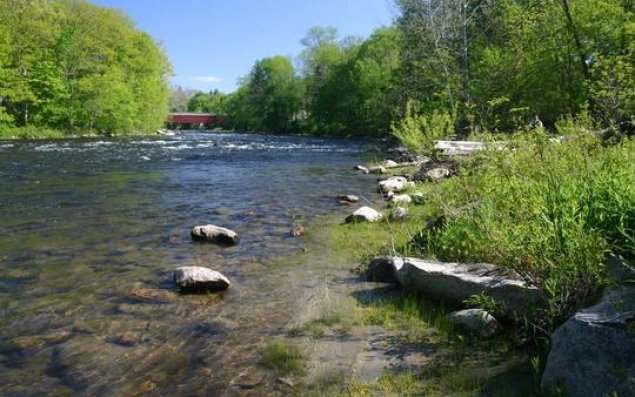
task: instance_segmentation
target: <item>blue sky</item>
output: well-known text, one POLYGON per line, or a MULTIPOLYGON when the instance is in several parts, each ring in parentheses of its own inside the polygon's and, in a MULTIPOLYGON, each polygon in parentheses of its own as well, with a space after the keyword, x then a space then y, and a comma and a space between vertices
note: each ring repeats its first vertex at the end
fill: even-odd
POLYGON ((94 4, 121 9, 134 20, 138 28, 151 34, 166 50, 174 68, 175 75, 172 80, 174 84, 206 91, 213 89, 230 92, 236 88, 237 79, 247 74, 257 59, 276 55, 297 56, 303 50, 300 41, 311 26, 336 26, 341 37, 352 35, 366 37, 376 28, 390 24, 395 16, 394 0, 163 0, 92 0, 94 4))

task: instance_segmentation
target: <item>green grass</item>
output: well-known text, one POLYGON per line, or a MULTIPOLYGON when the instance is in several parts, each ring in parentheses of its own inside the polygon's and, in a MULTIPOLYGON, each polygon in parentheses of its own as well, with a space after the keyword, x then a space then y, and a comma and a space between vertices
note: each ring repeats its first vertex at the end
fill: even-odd
POLYGON ((296 375, 302 375, 304 371, 304 359, 300 349, 297 345, 289 341, 281 339, 275 339, 268 343, 260 352, 262 360, 262 364, 266 367, 273 370, 280 375, 287 375, 291 374, 296 375))

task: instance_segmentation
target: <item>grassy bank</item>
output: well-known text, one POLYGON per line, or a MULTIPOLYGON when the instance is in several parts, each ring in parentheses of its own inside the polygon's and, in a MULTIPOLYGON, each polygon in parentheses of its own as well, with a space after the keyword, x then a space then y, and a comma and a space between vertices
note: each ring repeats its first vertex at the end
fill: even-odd
MULTIPOLYGON (((378 297, 345 316, 326 311, 324 317, 306 325, 304 332, 320 335, 330 329, 346 329, 359 324, 376 324, 402 333, 399 343, 429 343, 429 329, 434 330, 438 352, 430 364, 406 373, 389 371, 376 383, 349 381, 344 389, 333 389, 330 395, 362 396, 367 395, 452 395, 456 396, 505 395, 541 395, 538 386, 550 333, 575 311, 592 301, 603 287, 612 283, 605 265, 606 254, 613 251, 632 261, 635 255, 635 140, 626 138, 618 142, 605 142, 596 136, 586 121, 564 119, 558 125, 554 135, 542 130, 524 131, 507 138, 501 150, 500 144, 469 157, 455 159, 459 171, 456 176, 437 183, 419 183, 408 193, 424 193, 424 205, 409 205, 410 216, 404 221, 391 221, 389 217, 377 224, 336 225, 329 229, 333 250, 342 260, 364 264, 374 255, 418 256, 446 261, 487 262, 514 270, 543 293, 549 304, 519 325, 509 327, 489 341, 463 334, 443 324, 440 309, 421 298, 398 293, 389 297, 378 297), (354 322, 342 327, 342 321, 354 322)), ((473 305, 492 303, 485 297, 474 300, 473 305)))

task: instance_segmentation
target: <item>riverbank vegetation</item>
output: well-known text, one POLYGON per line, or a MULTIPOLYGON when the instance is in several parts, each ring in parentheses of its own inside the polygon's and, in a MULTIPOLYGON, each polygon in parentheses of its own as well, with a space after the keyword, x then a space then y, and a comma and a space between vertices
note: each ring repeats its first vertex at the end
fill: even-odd
POLYGON ((261 132, 297 132, 352 136, 389 136, 391 124, 399 122, 414 106, 423 117, 444 117, 452 119, 452 135, 464 136, 485 132, 511 132, 537 118, 551 130, 559 118, 587 109, 600 126, 631 130, 635 104, 635 7, 628 1, 565 0, 538 2, 511 0, 445 1, 395 0, 397 16, 393 25, 378 29, 366 39, 350 37, 339 39, 334 28, 313 27, 301 41, 304 49, 295 62, 287 57, 279 56, 258 60, 237 91, 226 98, 224 109, 237 129, 261 132))
POLYGON ((46 2, 30 0, 7 0, 0 3, 0 138, 12 138, 57 137, 65 135, 113 135, 154 130, 164 124, 167 113, 168 90, 166 78, 171 68, 166 56, 150 36, 137 30, 129 18, 119 11, 96 6, 84 1, 55 0, 46 2))

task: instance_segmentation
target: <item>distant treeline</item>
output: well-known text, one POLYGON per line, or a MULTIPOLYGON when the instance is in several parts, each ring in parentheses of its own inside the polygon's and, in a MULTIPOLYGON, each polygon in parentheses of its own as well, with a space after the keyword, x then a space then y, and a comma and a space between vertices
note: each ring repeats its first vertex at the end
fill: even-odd
POLYGON ((166 119, 169 91, 166 80, 172 68, 165 55, 149 35, 137 30, 131 20, 119 11, 96 6, 81 0, 1 0, 0 5, 0 131, 19 127, 36 131, 50 129, 74 133, 116 134, 146 131, 160 127, 166 119))
POLYGON ((338 40, 335 28, 312 28, 301 42, 305 48, 296 62, 282 55, 258 60, 249 74, 242 79, 239 89, 223 99, 220 109, 229 115, 236 129, 266 132, 306 132, 343 135, 383 135, 389 131, 391 123, 402 118, 411 101, 420 112, 446 114, 455 121, 457 131, 464 134, 475 131, 508 131, 538 116, 547 127, 564 115, 587 110, 600 122, 606 125, 629 122, 635 113, 635 1, 627 0, 396 0, 398 14, 393 26, 378 29, 367 39, 348 38, 338 40))

